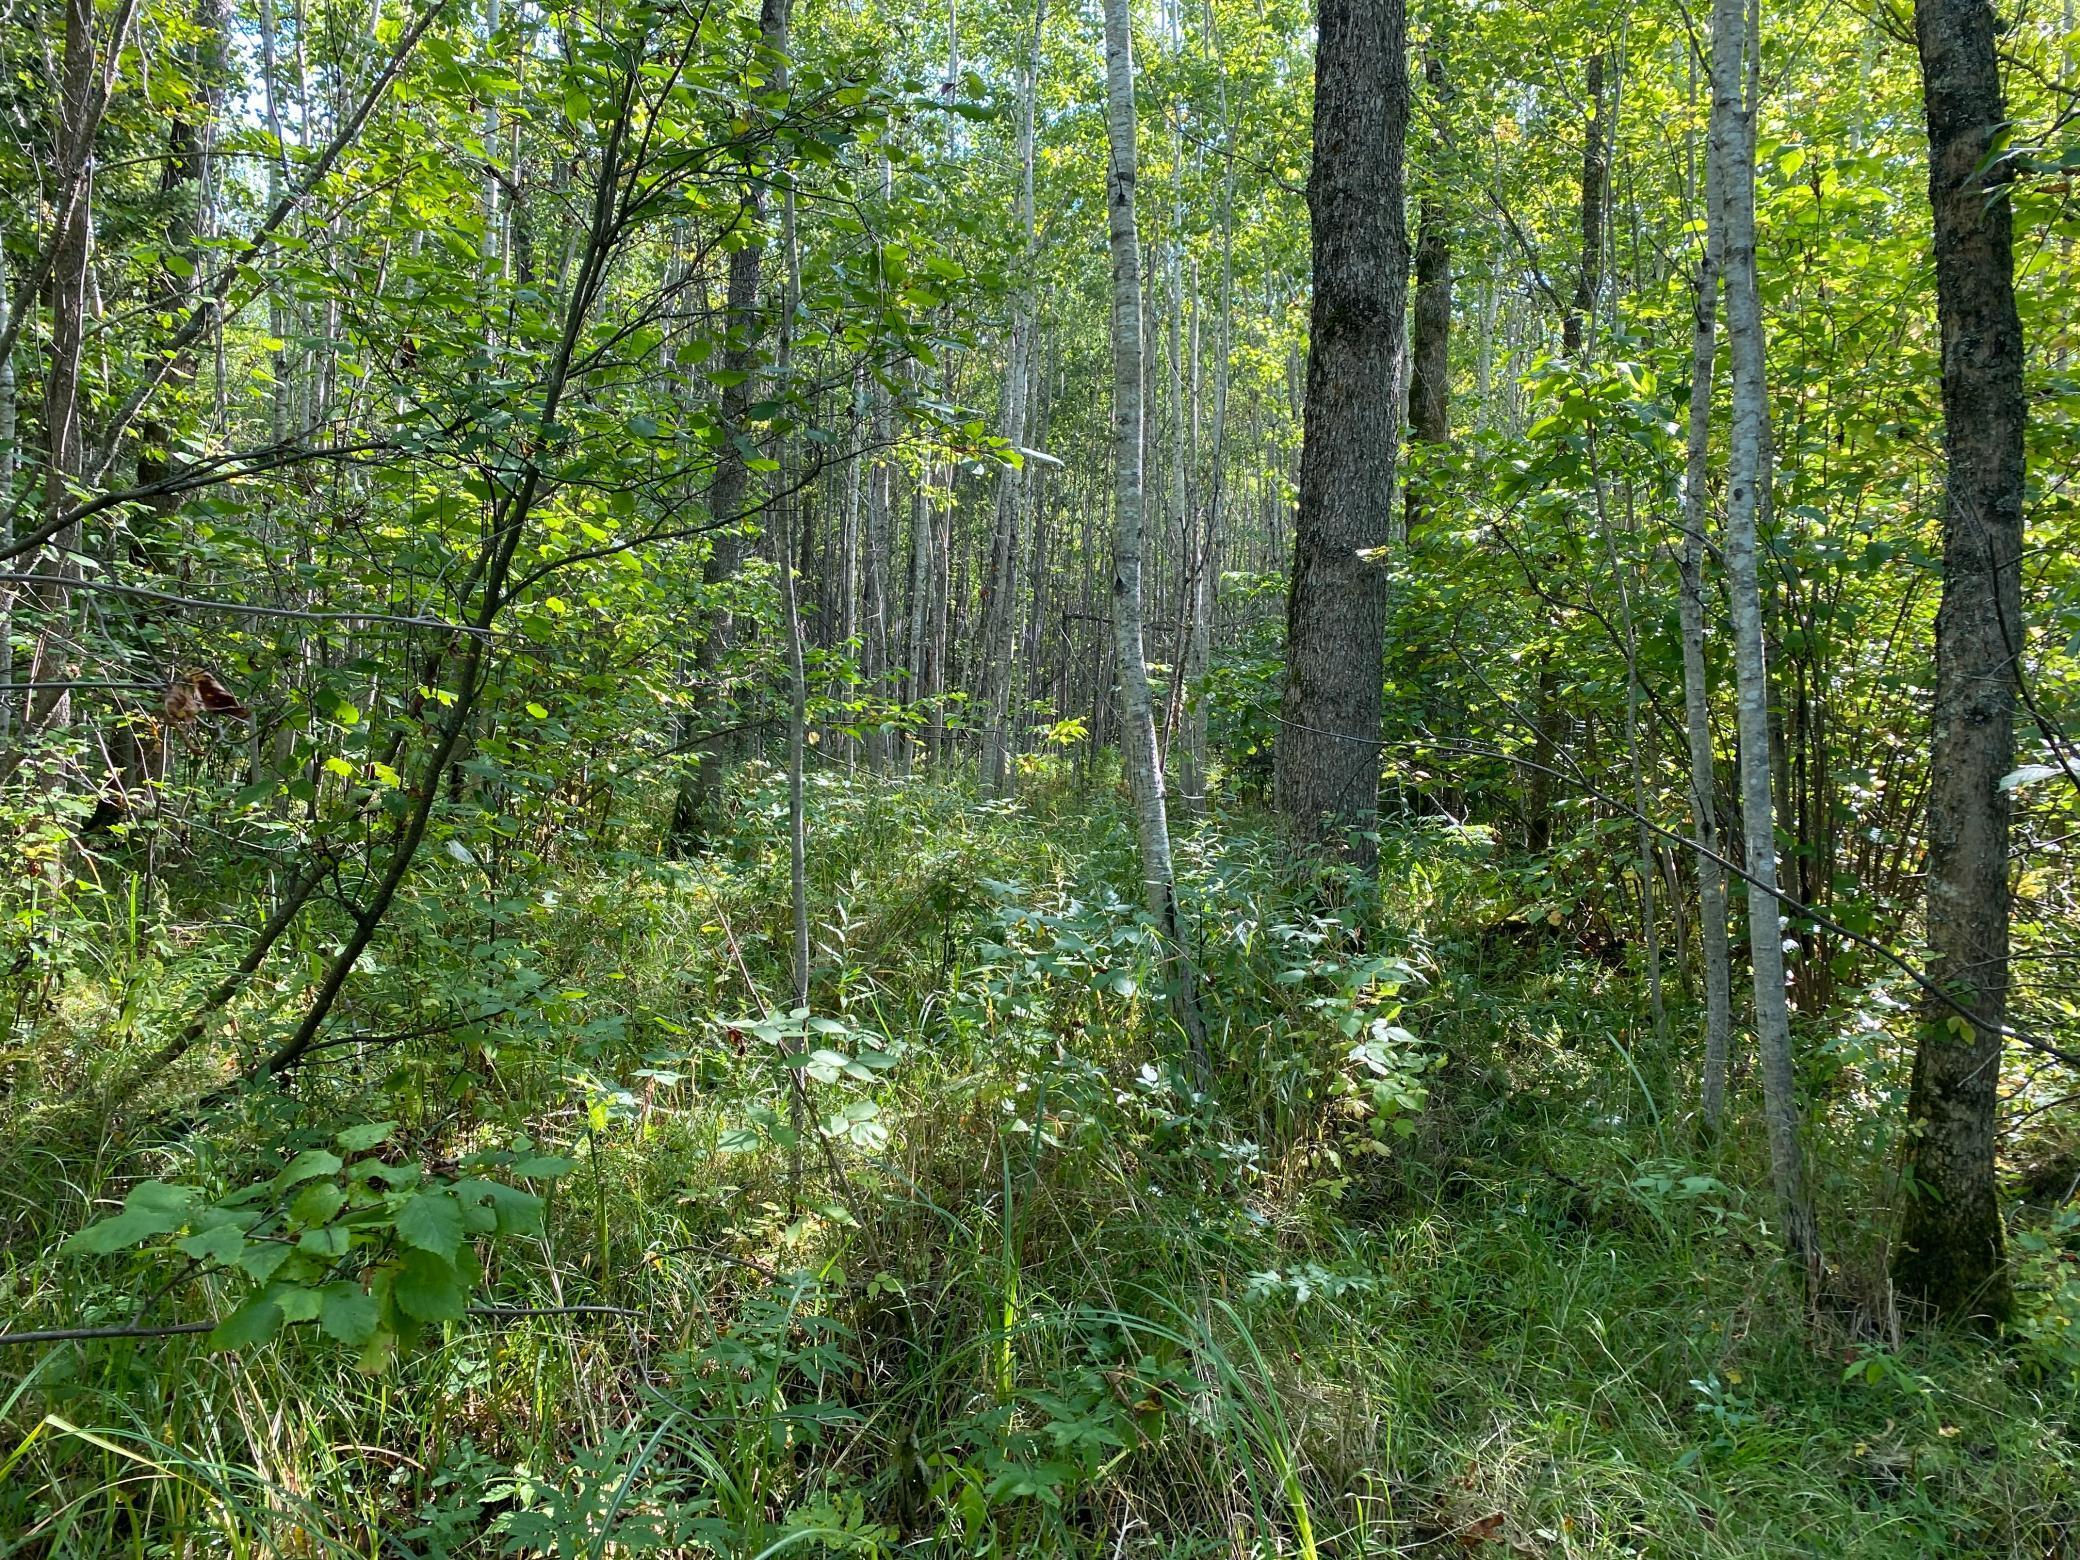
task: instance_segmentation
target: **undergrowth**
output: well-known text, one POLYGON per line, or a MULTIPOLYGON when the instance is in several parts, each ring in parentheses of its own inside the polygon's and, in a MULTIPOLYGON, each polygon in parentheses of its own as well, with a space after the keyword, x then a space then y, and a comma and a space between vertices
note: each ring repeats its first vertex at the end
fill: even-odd
MULTIPOLYGON (((0 1307, 11 1331, 246 1318, 237 1332, 15 1346, 0 1354, 0 1556, 1214 1555, 2065 1555, 2080 1545, 2080 1450, 2064 1228, 2030 1226, 2031 1319, 1997 1347, 1806 1315, 1759 1206, 1754 1122, 1701 1149, 1687 1111, 1691 1017, 1678 1000, 1666 1038, 1643 1023, 1639 973, 1556 946, 1499 949, 1480 935, 1528 897, 1484 836, 1417 823, 1389 833, 1376 884, 1304 864, 1238 816, 1179 840, 1221 1078, 1211 1100, 1185 1085, 1132 882, 1132 836, 1116 804, 1036 787, 1018 804, 981 805, 954 787, 845 780, 815 781, 813 1010, 783 1010, 789 915, 777 787, 752 787, 733 846, 695 863, 656 859, 653 823, 573 849, 430 865, 359 981, 338 1044, 280 1087, 230 1094, 222 1084, 292 1021, 321 943, 286 949, 231 1028, 156 1080, 140 1069, 218 971, 218 930, 252 915, 189 884, 46 904, 11 992, 26 1040, 0 1064, 16 1125, 0 1146, 0 1307)), ((1819 1135, 1847 1265, 1871 1265, 1849 1232, 1882 1229, 1895 1051, 1807 1035, 1810 1066, 1835 1070, 1819 1135)))

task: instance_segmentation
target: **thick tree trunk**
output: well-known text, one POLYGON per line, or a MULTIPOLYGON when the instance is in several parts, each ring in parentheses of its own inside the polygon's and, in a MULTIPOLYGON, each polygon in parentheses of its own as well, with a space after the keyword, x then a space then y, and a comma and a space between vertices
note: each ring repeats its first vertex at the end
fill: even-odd
POLYGON ((1176 896, 1163 783, 1145 654, 1142 554, 1145 477, 1143 460, 1144 368, 1140 258, 1136 218, 1137 130, 1129 0, 1104 0, 1108 155, 1107 197, 1112 272, 1113 430, 1115 481, 1112 612, 1121 722, 1119 745, 1134 804, 1144 896, 1162 944, 1173 1009, 1186 1036, 1193 1068, 1202 1087, 1212 1081, 1195 978, 1176 896))
POLYGON ((1375 554, 1389 543, 1401 408, 1396 385, 1403 348, 1408 259, 1403 208, 1403 157, 1408 103, 1403 0, 1322 0, 1318 22, 1312 168, 1308 185, 1314 277, 1295 553, 1288 607, 1287 676, 1276 756, 1277 806, 1302 839, 1343 845, 1361 862, 1371 861, 1377 824, 1387 580, 1375 554))
POLYGON ((1721 258, 1720 222, 1715 203, 1720 174, 1709 150, 1705 180, 1706 234, 1696 285, 1686 463, 1682 494, 1679 611, 1692 824, 1696 842, 1706 1026, 1700 1109, 1707 1134, 1716 1135, 1722 1125, 1731 1035, 1731 972, 1725 881, 1721 866, 1710 692, 1705 651, 1704 565, 1706 554, 1709 435, 1716 351, 1716 316, 1721 258))
POLYGON ((1748 35, 1742 0, 1714 0, 1712 30, 1712 135, 1721 178, 1717 195, 1721 223, 1732 397, 1726 548, 1736 673, 1742 813, 1756 1031, 1773 1181, 1787 1251, 1804 1266, 1810 1292, 1821 1277, 1821 1252, 1806 1187, 1786 998, 1770 763, 1768 667, 1765 650, 1757 539, 1768 415, 1763 336, 1755 253, 1754 152, 1748 125, 1756 104, 1744 96, 1748 35))
POLYGON ((1912 1187, 1894 1271, 1901 1290, 1940 1314, 1998 1322, 2012 1306, 1995 1180, 1996 1107, 2009 972, 2009 795, 1998 783, 2012 763, 2015 664, 2022 651, 2020 581, 2024 480, 2023 346, 2013 282, 2010 164, 1991 155, 2006 120, 1996 50, 1996 16, 1985 0, 1917 0, 1915 18, 1930 144, 1930 186, 1943 354, 1946 478, 1943 520, 1943 586, 1936 627, 1927 917, 1932 977, 1974 1016, 1968 1020, 1934 999, 1926 1003, 1910 1093, 1912 1187))

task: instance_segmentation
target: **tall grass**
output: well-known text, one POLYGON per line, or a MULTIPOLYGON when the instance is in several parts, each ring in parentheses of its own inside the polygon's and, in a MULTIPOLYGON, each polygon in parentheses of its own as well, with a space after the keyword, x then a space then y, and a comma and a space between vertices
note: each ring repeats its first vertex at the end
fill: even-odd
MULTIPOLYGON (((1930 1337, 1897 1344, 1808 1322, 1748 1187, 1762 1184, 1746 1122, 1709 1156, 1686 1147, 1687 1054, 1644 1033, 1634 979, 1550 954, 1498 965, 1477 938, 1509 893, 1480 841, 1412 829, 1389 839, 1377 888, 1313 873, 1235 817, 1181 845, 1225 1070, 1212 1101, 1184 1087, 1131 897, 1131 839, 1111 803, 1052 794, 983 809, 954 785, 861 783, 830 775, 813 800, 817 1011, 894 1062, 811 1084, 830 1142, 794 1180, 786 1138, 787 1053, 746 1026, 785 986, 785 869, 753 791, 735 848, 697 865, 606 854, 549 862, 481 897, 436 867, 403 909, 350 1023, 496 998, 508 1012, 415 1042, 335 1051, 289 1094, 254 1094, 197 1120, 170 1108, 295 1006, 293 955, 214 1051, 153 1097, 124 1090, 125 1068, 162 1041, 209 951, 195 928, 234 911, 193 885, 158 907, 115 893, 79 910, 67 977, 26 1006, 10 1077, 19 1128, 0 1143, 0 1308, 12 1328, 210 1317, 229 1301, 218 1278, 58 1255, 62 1239, 147 1175, 222 1184, 262 1162, 281 1125, 395 1117, 427 1161, 524 1132, 577 1158, 538 1236, 498 1248, 486 1297, 510 1308, 612 1303, 636 1314, 459 1321, 376 1375, 300 1331, 232 1356, 185 1336, 0 1351, 0 1556, 795 1555, 2063 1555, 2080 1545, 2080 1403, 2055 1354, 1930 1337), (1388 1021, 1414 1039, 1397 1107, 1351 1046, 1388 1021)), ((1853 1092, 1819 1125, 1837 1150, 1839 1204, 1876 1220, 1887 1191, 1853 1092)))

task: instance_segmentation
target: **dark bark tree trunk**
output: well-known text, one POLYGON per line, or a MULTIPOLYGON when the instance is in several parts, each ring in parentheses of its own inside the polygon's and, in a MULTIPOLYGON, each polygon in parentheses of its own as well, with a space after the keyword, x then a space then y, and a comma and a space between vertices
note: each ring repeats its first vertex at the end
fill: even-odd
MULTIPOLYGON (((727 341, 722 364, 731 378, 720 395, 720 423, 728 435, 709 494, 710 516, 721 527, 711 532, 711 550, 703 571, 703 584, 712 589, 728 586, 742 567, 748 548, 742 528, 749 494, 749 464, 740 442, 749 438, 748 415, 759 390, 757 375, 763 322, 760 306, 760 282, 765 246, 761 189, 756 179, 746 180, 744 220, 750 237, 729 256, 726 303, 727 341)), ((669 841, 676 854, 706 849, 720 807, 723 784, 742 744, 735 735, 718 735, 703 743, 697 765, 675 798, 669 841)), ((736 636, 731 614, 724 608, 713 613, 695 651, 695 676, 709 717, 725 728, 735 725, 725 702, 714 697, 720 671, 736 636)), ((787 53, 790 0, 762 0, 761 46, 777 57, 787 53)))
MULTIPOLYGON (((1411 442, 1443 447, 1450 441, 1450 395, 1449 344, 1452 304, 1450 233, 1440 181, 1433 172, 1432 183, 1420 202, 1415 257, 1415 293, 1408 407, 1409 435, 1411 442)), ((1410 533, 1417 529, 1424 519, 1423 485, 1412 476, 1405 482, 1405 526, 1410 533)), ((1443 113, 1446 83, 1442 57, 1434 52, 1425 64, 1425 79, 1437 113, 1443 113)))
POLYGON ((1387 577, 1373 555, 1389 541, 1401 409, 1396 384, 1403 347, 1408 261, 1404 211, 1403 158, 1408 104, 1404 0, 1322 0, 1319 10, 1312 166, 1309 182, 1314 277, 1294 566, 1288 606, 1287 676, 1276 756, 1277 806, 1302 839, 1348 844, 1356 859, 1370 860, 1378 803, 1387 577))
POLYGON ((2020 556, 2023 532, 2024 430, 2023 343, 2015 298, 2007 162, 1988 159, 2006 119, 1996 54, 1996 17, 1987 0, 1917 0, 1915 18, 1929 136, 1947 467, 1943 525, 1943 588, 1936 626, 1927 909, 1932 977, 1974 1015, 1969 1021, 1933 998, 1926 1006, 1910 1093, 1912 1190, 1894 1271, 1901 1290, 1940 1314, 1997 1322, 2011 1305, 1995 1179, 1996 1103, 2009 972, 2008 795, 1998 783, 2013 761, 2014 662, 2021 650, 2020 556))
POLYGON ((1602 290, 1604 214, 1609 184, 1609 162, 1605 116, 1605 64, 1602 55, 1593 55, 1588 62, 1585 84, 1589 113, 1585 128, 1579 216, 1580 254, 1573 297, 1563 320, 1563 349, 1570 360, 1581 361, 1594 325, 1596 302, 1602 290))

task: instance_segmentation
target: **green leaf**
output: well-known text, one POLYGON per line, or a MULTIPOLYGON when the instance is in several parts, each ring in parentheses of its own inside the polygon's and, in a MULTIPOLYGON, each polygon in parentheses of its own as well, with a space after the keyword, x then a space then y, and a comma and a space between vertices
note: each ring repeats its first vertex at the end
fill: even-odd
POLYGON ((328 1224, 345 1202, 345 1191, 336 1183, 329 1180, 306 1185, 290 1203, 289 1215, 301 1225, 314 1226, 328 1224))
POLYGON ((250 1348, 266 1341, 278 1332, 284 1321, 282 1310, 273 1298, 261 1297, 250 1301, 219 1324, 209 1335, 208 1344, 212 1349, 226 1351, 250 1348))
POLYGON ((570 1174, 577 1166, 577 1160, 562 1156, 535 1156, 516 1161, 507 1168, 514 1177, 550 1179, 558 1178, 570 1174))
POLYGON ((320 1328, 327 1335, 345 1344, 358 1346, 366 1343, 375 1331, 378 1319, 378 1308, 374 1299, 355 1284, 340 1281, 323 1289, 318 1318, 320 1328))
POLYGON ((291 1255, 290 1247, 276 1242, 261 1242, 247 1247, 237 1258, 238 1266, 257 1282, 266 1283, 291 1255))
POLYGON ((341 1169, 343 1163, 339 1156, 327 1150, 314 1148, 299 1153, 276 1175, 274 1185, 278 1192, 307 1180, 334 1175, 341 1169))
POLYGON ((537 1233, 541 1227, 542 1200, 534 1194, 497 1182, 486 1180, 472 1180, 458 1184, 458 1196, 488 1205, 495 1218, 496 1232, 501 1236, 537 1233))
POLYGON ((314 1320, 319 1316, 323 1299, 317 1290, 291 1285, 275 1291, 273 1298, 286 1322, 293 1324, 314 1320))
POLYGON ((171 1233, 187 1224, 189 1210, 199 1193, 195 1188, 150 1181, 138 1185, 126 1197, 123 1212, 84 1228, 69 1238, 61 1249, 68 1255, 106 1255, 159 1235, 171 1233))
POLYGON ((395 1277, 392 1292, 398 1306, 407 1316, 426 1322, 459 1320, 465 1313, 467 1292, 453 1264, 425 1251, 406 1251, 395 1277))
POLYGON ((320 1258, 337 1258, 345 1255, 350 1246, 351 1232, 343 1225, 323 1225, 302 1231, 297 1244, 298 1250, 320 1258))
POLYGON ((463 1209, 447 1190, 421 1192, 409 1199, 396 1215, 395 1226, 399 1238, 412 1247, 436 1255, 451 1265, 464 1235, 463 1209))
POLYGON ((225 1267, 238 1262, 245 1245, 244 1234, 237 1225, 225 1224, 189 1236, 175 1243, 178 1250, 199 1261, 213 1261, 225 1267))
POLYGON ((388 1140, 398 1124, 394 1119, 348 1127, 337 1134, 334 1140, 343 1152, 353 1154, 364 1153, 388 1140))

